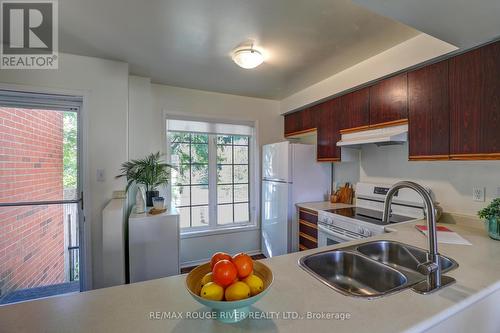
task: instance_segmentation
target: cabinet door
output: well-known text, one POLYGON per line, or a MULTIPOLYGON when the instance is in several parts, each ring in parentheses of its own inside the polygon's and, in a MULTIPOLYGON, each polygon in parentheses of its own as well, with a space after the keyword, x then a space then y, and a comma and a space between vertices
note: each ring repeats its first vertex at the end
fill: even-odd
POLYGON ((341 108, 340 98, 336 98, 321 104, 317 111, 318 113, 317 142, 317 161, 340 161, 340 147, 337 147, 336 143, 340 140, 340 136, 341 108))
POLYGON ((500 93, 500 42, 496 42, 450 59, 450 99, 451 131, 450 150, 452 159, 500 159, 500 93))
POLYGON ((290 136, 297 135, 316 130, 316 115, 311 108, 308 108, 303 110, 292 113, 285 115, 284 124, 284 131, 285 137, 290 136))
POLYGON ((389 78, 385 79, 370 87, 370 125, 376 125, 384 123, 395 123, 407 119, 407 74, 405 73, 389 78))
POLYGON ((430 160, 449 159, 449 137, 450 129, 448 74, 448 61, 442 61, 408 73, 408 102, 409 124, 409 156, 410 160, 430 160))
POLYGON ((301 251, 319 247, 318 246, 318 230, 317 226, 318 216, 316 212, 314 212, 302 209, 299 209, 298 213, 299 215, 298 222, 299 220, 299 250, 301 251))
POLYGON ((342 109, 342 120, 340 126, 340 130, 349 129, 360 129, 369 126, 369 89, 368 87, 347 94, 340 97, 341 101, 342 109))
POLYGON ((295 113, 291 113, 284 116, 284 131, 285 137, 291 135, 296 132, 297 132, 300 125, 300 116, 298 112, 293 112, 295 113))

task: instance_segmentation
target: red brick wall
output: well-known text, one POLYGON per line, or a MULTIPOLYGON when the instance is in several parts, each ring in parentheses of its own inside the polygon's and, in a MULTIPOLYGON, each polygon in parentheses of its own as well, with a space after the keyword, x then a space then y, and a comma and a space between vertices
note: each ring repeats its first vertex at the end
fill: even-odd
MULTIPOLYGON (((59 112, 37 110, 6 108, 0 107, 0 202, 48 200, 59 200, 63 198, 63 114, 59 112)), ((18 207, 0 208, 0 296, 13 290, 64 282, 65 278, 64 265, 64 231, 62 206, 26 206, 18 207)))

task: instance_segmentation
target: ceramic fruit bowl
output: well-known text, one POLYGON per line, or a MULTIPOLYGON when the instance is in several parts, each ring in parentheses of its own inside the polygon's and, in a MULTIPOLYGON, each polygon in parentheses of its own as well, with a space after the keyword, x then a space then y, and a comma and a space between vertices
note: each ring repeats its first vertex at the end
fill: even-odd
POLYGON ((201 280, 205 274, 211 272, 210 262, 199 266, 198 266, 189 273, 186 278, 186 287, 193 298, 200 303, 212 309, 216 314, 217 319, 222 322, 228 323, 232 323, 240 321, 244 319, 248 316, 250 306, 262 298, 268 291, 273 281, 273 275, 270 269, 264 264, 258 261, 254 261, 253 266, 253 273, 261 278, 264 283, 264 288, 259 294, 242 300, 234 301, 215 301, 206 299, 199 296, 201 289, 201 280))

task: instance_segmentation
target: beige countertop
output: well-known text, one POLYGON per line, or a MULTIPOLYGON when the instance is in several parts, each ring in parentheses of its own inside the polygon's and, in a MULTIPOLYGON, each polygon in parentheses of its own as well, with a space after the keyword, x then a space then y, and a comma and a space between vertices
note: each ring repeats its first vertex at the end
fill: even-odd
MULTIPOLYGON (((350 320, 334 320, 248 319, 236 324, 223 324, 214 320, 185 319, 187 312, 194 311, 199 314, 209 310, 192 299, 184 287, 185 276, 177 276, 128 285, 96 290, 84 293, 50 298, 0 307, 0 331, 5 332, 246 332, 254 331, 267 332, 371 332, 418 332, 435 324, 500 288, 500 242, 489 239, 480 221, 457 216, 448 227, 458 232, 471 242, 473 246, 439 244, 439 252, 455 259, 461 266, 447 274, 455 278, 457 283, 431 295, 421 295, 408 290, 382 298, 371 300, 347 297, 329 288, 300 268, 296 262, 302 255, 320 251, 314 250, 275 257, 264 261, 274 271, 275 281, 268 294, 254 304, 253 311, 285 312, 294 312, 305 316, 308 312, 323 313, 350 313, 350 320), (150 318, 151 312, 175 312, 184 318, 154 320, 150 318)), ((414 228, 415 222, 397 225, 394 232, 375 237, 382 239, 391 239, 426 248, 426 238, 414 228)), ((346 246, 342 244, 324 248, 320 250, 346 246)))
POLYGON ((325 201, 321 202, 316 202, 300 203, 296 204, 297 207, 302 208, 313 211, 326 210, 332 209, 343 208, 351 207, 354 206, 350 204, 336 203, 332 203, 328 201, 325 201))

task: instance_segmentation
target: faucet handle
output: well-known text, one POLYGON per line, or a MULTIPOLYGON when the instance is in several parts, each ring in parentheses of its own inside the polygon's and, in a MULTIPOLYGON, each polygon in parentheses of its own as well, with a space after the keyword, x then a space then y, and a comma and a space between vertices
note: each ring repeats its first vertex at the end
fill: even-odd
POLYGON ((439 269, 439 265, 431 261, 426 261, 428 262, 421 263, 417 265, 417 271, 422 274, 425 275, 429 275, 438 270, 439 269))

